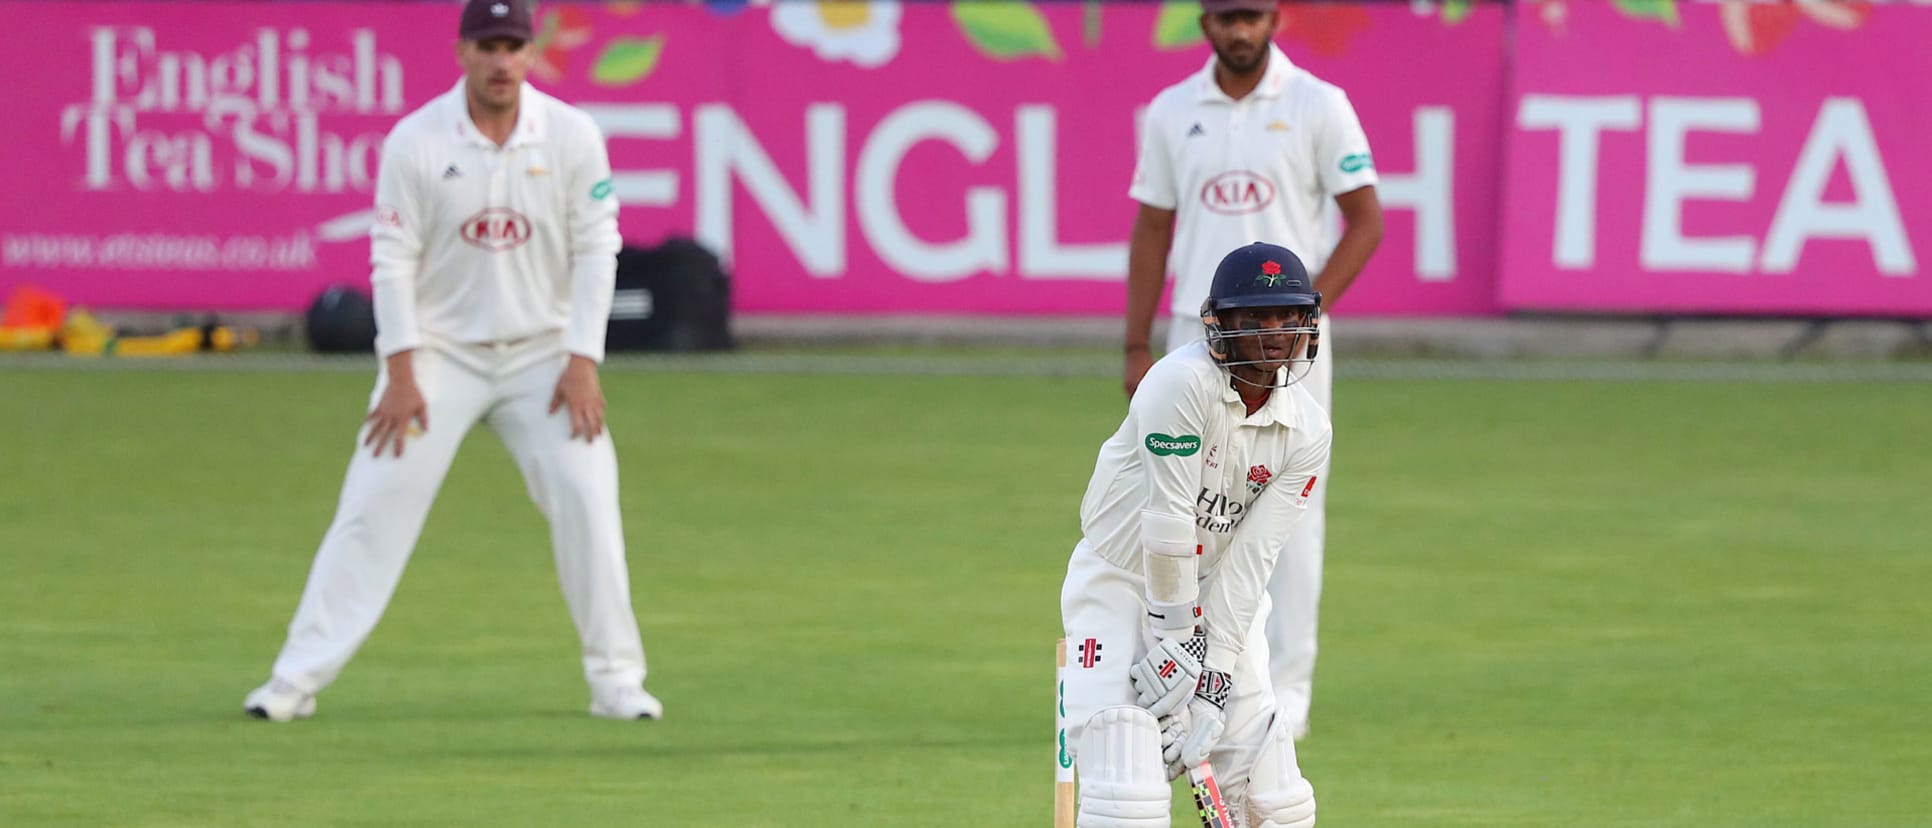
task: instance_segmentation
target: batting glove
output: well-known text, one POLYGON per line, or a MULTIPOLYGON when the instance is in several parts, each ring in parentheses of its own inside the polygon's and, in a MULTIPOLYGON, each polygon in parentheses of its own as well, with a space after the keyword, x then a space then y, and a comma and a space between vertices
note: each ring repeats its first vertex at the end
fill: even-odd
POLYGON ((1202 676, 1207 643, 1205 633, 1197 628, 1188 639, 1164 639, 1151 648, 1147 656, 1130 668, 1130 678, 1137 695, 1137 703, 1158 719, 1180 709, 1196 691, 1202 676))
POLYGON ((1206 669, 1202 675, 1197 691, 1187 703, 1188 731, 1181 745, 1179 757, 1184 767, 1191 767, 1207 760, 1209 753, 1218 742, 1225 727, 1225 709, 1232 692, 1231 676, 1226 672, 1206 669))

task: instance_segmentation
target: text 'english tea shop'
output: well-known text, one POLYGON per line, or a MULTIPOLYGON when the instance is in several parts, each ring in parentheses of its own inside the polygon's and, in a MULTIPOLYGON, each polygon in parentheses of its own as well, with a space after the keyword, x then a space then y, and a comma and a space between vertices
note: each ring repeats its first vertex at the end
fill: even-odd
POLYGON ((63 143, 80 151, 85 189, 208 193, 231 188, 264 192, 359 192, 371 189, 384 131, 405 108, 402 61, 394 54, 380 51, 374 31, 356 28, 334 42, 315 42, 306 28, 259 28, 251 39, 224 49, 168 48, 151 26, 97 26, 86 29, 89 97, 62 109, 60 128, 63 143))

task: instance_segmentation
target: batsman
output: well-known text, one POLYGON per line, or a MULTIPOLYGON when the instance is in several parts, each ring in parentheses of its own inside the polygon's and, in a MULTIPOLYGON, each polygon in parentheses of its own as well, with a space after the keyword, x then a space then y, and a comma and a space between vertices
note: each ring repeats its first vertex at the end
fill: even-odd
POLYGON ((1321 301, 1300 258, 1284 247, 1258 242, 1231 251, 1219 263, 1200 314, 1204 338, 1165 355, 1144 377, 1121 426, 1102 446, 1080 509, 1083 538, 1072 551, 1060 601, 1069 650, 1065 686, 1066 721, 1080 782, 1077 823, 1082 828, 1167 828, 1171 810, 1170 781, 1190 767, 1211 762, 1234 824, 1251 828, 1305 828, 1315 824, 1313 788, 1300 774, 1290 725, 1276 716, 1264 631, 1269 583, 1280 548, 1307 509, 1328 459, 1332 430, 1327 412, 1298 384, 1318 356, 1321 301))

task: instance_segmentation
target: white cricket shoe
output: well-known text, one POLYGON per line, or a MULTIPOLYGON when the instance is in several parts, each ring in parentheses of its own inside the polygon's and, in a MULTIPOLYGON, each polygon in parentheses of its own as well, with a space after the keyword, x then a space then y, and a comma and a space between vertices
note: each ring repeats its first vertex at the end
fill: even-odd
POLYGON ((608 688, 593 689, 592 700, 589 709, 591 715, 603 718, 625 720, 647 719, 654 720, 663 718, 663 704, 650 693, 637 686, 621 686, 608 688))
POLYGON ((315 696, 280 678, 275 678, 247 695, 244 704, 245 712, 256 718, 277 722, 286 722, 312 716, 317 708, 315 696))

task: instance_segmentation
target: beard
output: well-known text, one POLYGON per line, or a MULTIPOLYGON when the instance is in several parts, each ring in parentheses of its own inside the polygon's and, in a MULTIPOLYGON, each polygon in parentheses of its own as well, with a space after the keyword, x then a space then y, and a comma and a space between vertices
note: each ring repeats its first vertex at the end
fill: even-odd
POLYGON ((1214 51, 1218 60, 1229 72, 1239 75, 1245 75, 1255 72, 1265 65, 1269 54, 1269 50, 1265 41, 1244 53, 1235 51, 1233 43, 1226 46, 1215 44, 1214 51))

